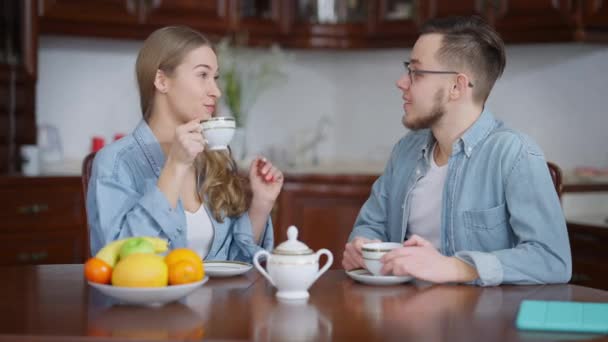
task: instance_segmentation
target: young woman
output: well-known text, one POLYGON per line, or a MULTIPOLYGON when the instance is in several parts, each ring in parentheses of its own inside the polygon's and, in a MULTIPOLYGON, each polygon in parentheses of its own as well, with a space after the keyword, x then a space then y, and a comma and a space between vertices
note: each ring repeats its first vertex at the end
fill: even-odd
POLYGON ((143 120, 131 134, 99 151, 95 158, 87 195, 87 212, 90 231, 91 251, 93 255, 106 244, 117 239, 133 236, 158 236, 168 239, 171 248, 188 247, 197 251, 205 259, 250 261, 255 252, 262 248, 271 249, 273 242, 273 232, 269 215, 283 184, 283 174, 264 158, 256 158, 250 166, 248 180, 238 175, 236 165, 228 151, 209 151, 199 123, 213 116, 221 93, 217 85, 218 61, 209 41, 200 33, 185 27, 166 27, 153 32, 143 44, 136 61, 136 70, 143 120))

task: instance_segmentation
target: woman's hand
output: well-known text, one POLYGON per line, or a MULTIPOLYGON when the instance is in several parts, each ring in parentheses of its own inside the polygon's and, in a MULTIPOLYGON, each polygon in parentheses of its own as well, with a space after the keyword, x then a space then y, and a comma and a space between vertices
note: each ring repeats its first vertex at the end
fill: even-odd
POLYGON ((275 201, 279 194, 283 184, 283 174, 267 160, 262 157, 256 157, 251 164, 249 172, 249 178, 253 195, 252 201, 249 210, 249 216, 252 226, 252 232, 255 240, 259 243, 262 235, 275 201))
POLYGON ((249 178, 253 195, 253 202, 266 205, 272 207, 281 190, 283 183, 283 174, 265 158, 261 157, 255 158, 251 164, 249 172, 249 178))
POLYGON ((167 159, 168 163, 174 163, 181 166, 191 166, 197 155, 204 151, 206 143, 206 140, 202 133, 202 128, 198 119, 196 119, 179 126, 176 129, 175 135, 171 145, 167 159))

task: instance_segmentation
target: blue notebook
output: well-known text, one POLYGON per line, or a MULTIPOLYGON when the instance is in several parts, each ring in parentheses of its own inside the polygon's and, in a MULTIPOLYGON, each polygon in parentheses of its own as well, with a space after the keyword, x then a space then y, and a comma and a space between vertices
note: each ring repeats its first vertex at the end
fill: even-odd
POLYGON ((608 334, 608 303, 570 302, 525 300, 521 303, 515 326, 519 329, 526 330, 579 332, 608 334))

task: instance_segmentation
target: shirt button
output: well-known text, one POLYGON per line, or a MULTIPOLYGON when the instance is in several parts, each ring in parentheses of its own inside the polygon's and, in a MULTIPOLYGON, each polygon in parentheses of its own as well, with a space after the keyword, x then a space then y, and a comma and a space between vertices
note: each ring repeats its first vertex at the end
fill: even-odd
POLYGON ((471 152, 472 151, 472 147, 468 147, 468 151, 471 152))
POLYGON ((418 168, 416 171, 416 174, 420 174, 420 170, 418 168))

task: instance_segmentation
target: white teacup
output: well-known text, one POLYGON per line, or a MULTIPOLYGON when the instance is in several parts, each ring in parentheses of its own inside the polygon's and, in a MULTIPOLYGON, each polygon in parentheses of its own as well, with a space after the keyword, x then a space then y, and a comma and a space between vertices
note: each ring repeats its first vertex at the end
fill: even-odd
POLYGON ((402 244, 398 243, 390 242, 381 242, 377 243, 367 243, 362 246, 362 254, 366 268, 371 273, 375 276, 380 276, 383 265, 380 259, 387 253, 396 248, 402 247, 402 244))
POLYGON ((236 128, 235 119, 228 117, 213 117, 201 123, 204 135, 208 142, 207 148, 210 150, 224 150, 228 149, 228 145, 232 139, 236 128))

